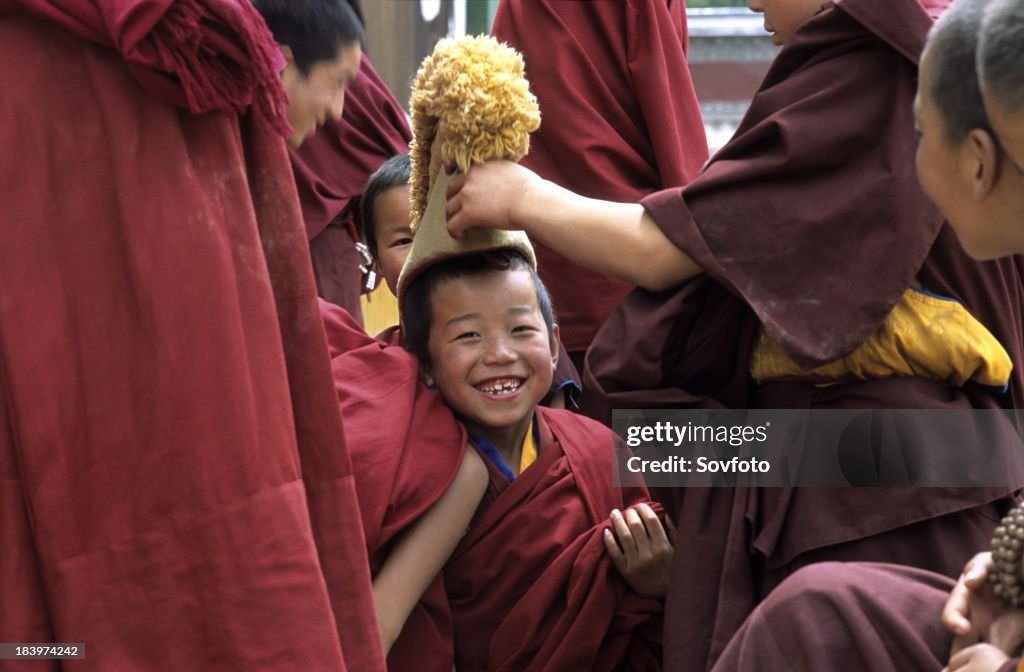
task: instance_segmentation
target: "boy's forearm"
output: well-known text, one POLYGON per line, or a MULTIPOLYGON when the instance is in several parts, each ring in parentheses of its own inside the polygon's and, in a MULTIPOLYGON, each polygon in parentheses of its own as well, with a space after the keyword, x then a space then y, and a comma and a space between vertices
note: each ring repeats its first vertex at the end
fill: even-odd
POLYGON ((699 267, 670 241, 640 204, 618 203, 582 197, 545 179, 532 182, 512 213, 515 224, 527 231, 531 238, 584 267, 651 290, 660 290, 675 286, 701 272, 699 267))
POLYGON ((399 635, 410 613, 441 569, 464 534, 484 492, 487 482, 487 471, 480 458, 471 447, 467 446, 463 461, 450 487, 433 506, 415 522, 393 549, 372 582, 384 649, 386 654, 399 635))

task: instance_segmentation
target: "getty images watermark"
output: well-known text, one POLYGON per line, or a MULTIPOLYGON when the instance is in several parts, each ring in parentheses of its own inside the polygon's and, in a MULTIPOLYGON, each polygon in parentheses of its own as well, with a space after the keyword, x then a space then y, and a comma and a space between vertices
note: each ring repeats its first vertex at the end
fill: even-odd
POLYGON ((615 410, 612 427, 622 440, 616 444, 616 463, 613 478, 615 485, 634 483, 641 477, 650 487, 779 486, 844 487, 849 486, 984 487, 1024 488, 1024 410, 755 410, 615 410))

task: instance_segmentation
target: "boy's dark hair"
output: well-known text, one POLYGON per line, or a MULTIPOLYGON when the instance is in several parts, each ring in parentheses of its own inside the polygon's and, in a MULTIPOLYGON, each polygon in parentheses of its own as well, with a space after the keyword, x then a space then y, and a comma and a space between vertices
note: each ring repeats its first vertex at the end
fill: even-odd
POLYGON ((328 61, 337 58, 341 50, 356 43, 365 48, 365 33, 359 17, 346 0, 253 0, 253 5, 260 13, 277 42, 290 48, 296 65, 303 76, 308 75, 313 66, 322 61, 328 61))
POLYGON ((954 142, 962 141, 972 129, 978 128, 991 131, 980 90, 976 66, 976 54, 979 42, 979 32, 984 11, 990 0, 957 0, 937 21, 929 33, 926 45, 932 65, 928 93, 942 115, 948 139, 954 142))
POLYGON ((551 341, 554 337, 554 312, 549 293, 535 270, 521 253, 511 248, 455 257, 432 266, 413 279, 404 292, 400 308, 401 345, 416 356, 422 365, 428 367, 432 365, 429 349, 429 339, 433 316, 433 294, 438 286, 448 281, 464 277, 471 277, 493 271, 510 271, 525 270, 529 272, 536 291, 536 297, 551 341))
POLYGON ((369 178, 360 198, 360 218, 361 237, 374 258, 379 258, 375 222, 375 203, 378 196, 393 188, 408 185, 410 177, 411 166, 408 152, 393 156, 380 166, 369 178))

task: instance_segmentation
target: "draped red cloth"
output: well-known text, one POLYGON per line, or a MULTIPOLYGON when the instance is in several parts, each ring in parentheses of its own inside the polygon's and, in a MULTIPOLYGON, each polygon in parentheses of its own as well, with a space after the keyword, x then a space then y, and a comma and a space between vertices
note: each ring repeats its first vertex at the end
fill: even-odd
MULTIPOLYGON (((0 182, 4 195, 4 241, 0 248, 0 561, 0 640, 86 643, 86 659, 72 664, 82 670, 383 669, 354 482, 332 382, 284 140, 238 109, 250 100, 268 116, 281 111, 258 102, 285 99, 269 59, 272 37, 246 2, 4 2, 0 8, 0 50, 5 94, 0 97, 0 182)), ((53 669, 57 662, 2 662, 3 669, 53 669)))
POLYGON ((510 483, 486 457, 492 481, 469 531, 445 567, 445 582, 455 623, 456 666, 458 670, 530 671, 535 670, 646 670, 661 669, 661 604, 632 592, 609 561, 601 536, 613 508, 621 509, 650 499, 642 483, 611 487, 614 437, 605 426, 570 412, 538 407, 535 417, 541 435, 538 459, 510 483))
POLYGON ((948 577, 909 567, 888 564, 827 562, 802 569, 789 578, 753 612, 714 667, 715 672, 745 672, 791 670, 827 670, 831 672, 870 670, 941 670, 948 660, 953 637, 941 624, 940 613, 954 582, 948 577))
MULTIPOLYGON (((910 0, 839 0, 803 25, 777 56, 736 134, 689 186, 653 194, 643 202, 665 234, 703 268, 706 274, 667 293, 634 292, 610 317, 588 355, 585 385, 600 391, 615 407, 854 408, 1016 408, 1024 404, 1024 263, 1017 257, 982 263, 971 260, 916 182, 912 109, 919 55, 933 15, 945 3, 910 0), (953 389, 938 381, 906 377, 821 387, 796 382, 754 385, 746 368, 759 323, 801 364, 811 366, 848 354, 875 331, 914 279, 927 289, 959 300, 1003 343, 1015 365, 1007 394, 972 384, 953 389)), ((965 549, 985 547, 1007 489, 690 489, 669 493, 679 507, 680 536, 699 539, 702 554, 677 554, 666 612, 666 632, 688 634, 690 646, 677 636, 666 636, 666 664, 672 669, 702 670, 718 655, 755 603, 798 565, 831 557, 900 562, 955 576, 962 566, 965 549)), ((959 450, 987 449, 969 424, 948 442, 959 450)), ((1011 430, 995 448, 1008 461, 1018 460, 1023 446, 1011 430)))
MULTIPOLYGON (((688 183, 708 157, 706 137, 687 62, 686 12, 684 0, 626 0, 619 2, 565 2, 557 0, 500 3, 491 33, 523 53, 527 75, 541 108, 542 126, 531 138, 531 149, 522 162, 540 175, 585 196, 633 203, 654 191, 688 183)), ((627 284, 580 268, 545 247, 537 245, 539 272, 552 295, 559 317, 562 337, 569 352, 584 351, 611 310, 632 288, 627 284)))
MULTIPOLYGON (((419 374, 419 363, 413 355, 397 345, 369 337, 342 308, 321 300, 320 305, 331 353, 336 388, 353 465, 363 525, 372 572, 376 575, 399 536, 445 493, 458 470, 467 441, 466 431, 458 422, 437 391, 427 389, 419 374)), ((389 670, 451 672, 453 659, 452 625, 442 578, 439 574, 413 611, 387 657, 389 670)))
POLYGON ((375 70, 364 53, 359 74, 347 88, 342 120, 329 122, 298 149, 289 149, 306 227, 319 296, 345 308, 357 319, 361 319, 361 273, 358 268, 361 261, 354 247, 353 232, 357 230, 358 200, 369 177, 380 165, 393 156, 407 151, 412 136, 404 110, 375 70))

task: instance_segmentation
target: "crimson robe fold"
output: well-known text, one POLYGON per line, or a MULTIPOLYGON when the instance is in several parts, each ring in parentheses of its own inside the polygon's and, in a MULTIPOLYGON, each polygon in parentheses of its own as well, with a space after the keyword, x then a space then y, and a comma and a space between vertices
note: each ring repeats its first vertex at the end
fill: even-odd
MULTIPOLYGON (((542 116, 542 127, 531 136, 531 147, 522 164, 550 180, 582 195, 623 202, 635 201, 659 189, 684 185, 695 176, 709 153, 701 117, 687 62, 688 47, 685 3, 681 0, 626 0, 614 2, 565 2, 558 0, 531 0, 527 2, 502 0, 491 33, 523 54, 532 92, 537 96, 542 116)), ((539 271, 554 300, 566 349, 582 354, 611 310, 632 289, 629 285, 582 268, 541 245, 536 245, 539 271)))
POLYGON ((614 435, 603 425, 570 412, 537 407, 535 420, 539 425, 540 446, 537 460, 510 483, 486 456, 491 482, 469 531, 445 567, 445 581, 455 625, 456 669, 469 671, 652 670, 661 669, 661 603, 631 591, 611 563, 601 537, 611 511, 650 501, 642 482, 612 488, 614 435))
MULTIPOLYGON (((368 554, 373 574, 377 574, 400 535, 418 520, 447 490, 458 471, 468 439, 465 429, 458 422, 437 391, 427 388, 419 373, 419 363, 413 355, 396 344, 369 337, 346 311, 321 299, 320 307, 327 335, 337 393, 351 455, 368 554)), ((389 670, 451 672, 453 659, 452 624, 442 577, 439 573, 414 609, 388 655, 389 670)))
MULTIPOLYGON (((58 2, 0 2, 0 47, 5 95, 0 96, 0 181, 4 195, 4 241, 0 248, 0 587, 0 640, 85 643, 87 657, 70 665, 83 670, 383 669, 352 470, 332 386, 298 206, 284 143, 283 91, 272 63, 276 44, 249 3, 225 0, 58 2), (252 104, 266 120, 239 113, 252 104)), ((56 661, 1 661, 0 669, 54 669, 56 661)))
MULTIPOLYGON (((971 260, 917 183, 914 167, 915 139, 912 110, 919 55, 932 18, 948 1, 836 0, 798 29, 776 58, 735 135, 688 187, 652 194, 643 203, 664 234, 704 269, 704 274, 674 290, 657 293, 636 291, 612 314, 588 353, 585 387, 599 390, 614 407, 852 408, 997 409, 1024 405, 1024 263, 1017 257, 982 263, 971 260), (900 377, 828 386, 797 382, 753 383, 747 365, 761 326, 799 364, 811 367, 848 354, 874 332, 912 282, 962 303, 1005 347, 1015 365, 1007 393, 970 383, 960 388, 924 378, 900 377)), ((797 566, 834 557, 900 562, 956 576, 966 555, 985 545, 1012 488, 946 489, 690 489, 669 493, 679 511, 680 536, 700 544, 701 554, 677 553, 666 613, 666 664, 672 669, 704 670, 717 656, 757 601, 797 566)), ((1007 461, 1020 460, 1021 441, 1008 427, 999 446, 1007 461)), ((979 435, 967 425, 948 444, 969 451, 979 435)))

